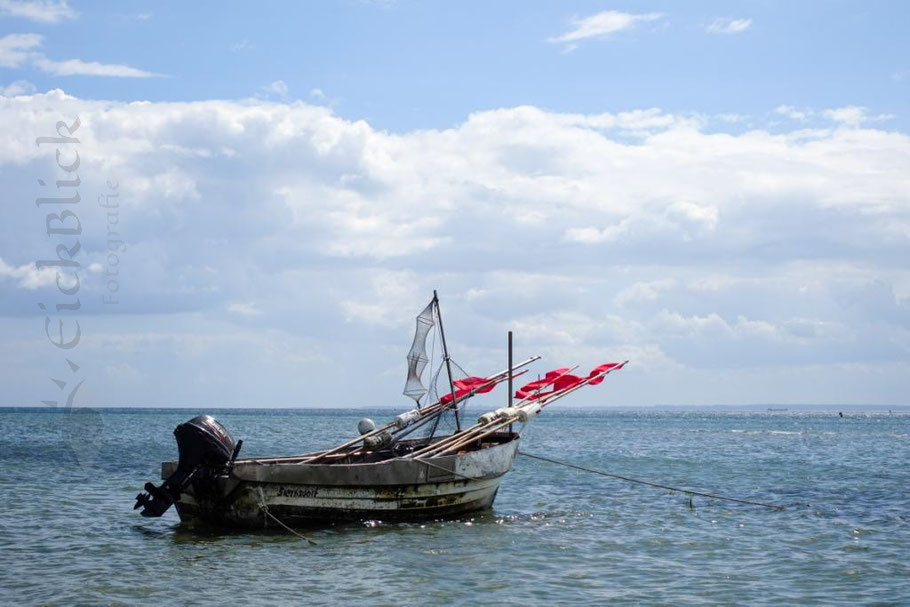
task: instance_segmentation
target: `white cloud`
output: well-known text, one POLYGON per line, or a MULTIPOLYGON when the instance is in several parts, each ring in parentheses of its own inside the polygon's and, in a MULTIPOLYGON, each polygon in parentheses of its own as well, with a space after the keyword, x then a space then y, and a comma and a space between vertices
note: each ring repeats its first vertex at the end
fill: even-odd
POLYGON ((368 283, 353 297, 345 293, 340 304, 347 320, 370 326, 383 326, 388 327, 405 326, 413 321, 420 309, 414 309, 426 304, 419 303, 426 294, 419 289, 417 277, 410 271, 377 270, 369 272, 368 283))
POLYGON ((749 116, 740 114, 732 113, 715 114, 714 118, 723 122, 732 124, 741 123, 749 119, 749 116))
POLYGON ((846 107, 824 110, 823 115, 831 120, 852 126, 856 126, 867 120, 867 109, 863 107, 855 106, 846 107))
POLYGON ((23 80, 17 80, 5 86, 0 86, 0 95, 13 97, 14 96, 33 93, 36 89, 35 86, 30 82, 23 80))
POLYGON ((679 200, 670 204, 667 210, 667 215, 679 222, 687 224, 700 230, 712 231, 716 229, 719 219, 719 212, 717 208, 709 205, 703 205, 684 200, 679 200))
POLYGON ((855 127, 867 122, 878 122, 891 119, 894 115, 886 114, 879 114, 874 116, 870 116, 867 108, 859 106, 846 106, 846 107, 827 109, 822 112, 823 116, 831 120, 848 126, 855 127))
POLYGON ((814 115, 814 111, 806 108, 802 109, 787 105, 780 105, 774 110, 778 114, 793 120, 802 122, 805 121, 814 115))
POLYGON ((677 281, 673 278, 642 282, 637 282, 619 292, 614 298, 614 303, 618 306, 622 307, 654 302, 658 301, 663 294, 677 286, 677 281))
POLYGON ((234 302, 227 305, 227 310, 232 313, 249 317, 258 316, 262 313, 253 302, 234 302))
POLYGON ((775 108, 776 113, 798 122, 805 122, 820 117, 850 127, 857 127, 865 123, 891 120, 894 116, 890 114, 869 115, 868 108, 860 106, 848 106, 837 108, 818 109, 810 108, 799 108, 788 105, 782 105, 775 108))
POLYGON ((565 231, 565 239, 571 242, 587 244, 594 244, 615 241, 627 234, 629 229, 630 221, 626 219, 615 224, 604 227, 599 229, 594 227, 578 227, 570 228, 565 231))
POLYGON ((88 62, 76 59, 56 61, 41 57, 34 60, 34 65, 43 71, 60 76, 90 76, 113 77, 142 78, 154 77, 159 75, 148 71, 122 64, 104 64, 97 62, 88 62))
POLYGON ((42 287, 46 287, 55 285, 56 277, 56 271, 51 268, 46 268, 38 269, 34 263, 25 264, 18 266, 12 266, 8 264, 0 257, 0 278, 11 278, 17 281, 17 286, 27 290, 34 290, 42 287))
MULTIPOLYGON (((522 353, 545 353, 551 366, 636 356, 656 365, 629 380, 628 402, 654 401, 679 369, 698 369, 700 381, 686 389, 690 400, 719 400, 713 390, 732 367, 761 369, 750 389, 777 382, 779 395, 802 387, 800 376, 778 369, 845 364, 905 364, 910 336, 910 209, 910 136, 873 122, 847 118, 835 129, 819 109, 812 112, 825 128, 733 129, 653 108, 619 113, 563 114, 526 106, 478 112, 452 128, 395 134, 337 116, 327 107, 270 101, 124 102, 84 100, 52 92, 0 99, 0 168, 33 177, 9 180, 9 198, 29 201, 41 190, 31 179, 53 173, 53 154, 34 145, 35 135, 52 131, 60 116, 81 116, 84 193, 104 191, 103 178, 113 174, 128 191, 122 212, 130 244, 122 260, 121 315, 123 332, 171 333, 175 317, 184 318, 185 341, 137 339, 152 368, 142 366, 152 383, 175 357, 194 355, 200 374, 227 363, 221 344, 251 368, 228 367, 271 392, 303 381, 314 398, 332 395, 354 350, 363 372, 377 375, 350 388, 353 400, 401 391, 398 376, 415 315, 437 287, 445 303, 447 334, 461 364, 475 372, 501 369, 502 335, 513 328, 522 353), (229 335, 254 323, 305 352, 320 351, 328 362, 317 371, 288 369, 279 376, 262 365, 271 339, 226 343, 197 336, 203 317, 213 335, 229 335)), ((0 249, 3 259, 38 259, 53 252, 30 203, 8 207, 0 249)), ((0 304, 6 314, 20 314, 53 288, 53 274, 34 275, 33 266, 2 265, 2 281, 15 286, 0 304)), ((84 281, 86 313, 104 287, 102 274, 89 272, 84 281)), ((105 265, 104 249, 86 238, 85 266, 105 265)), ((867 392, 882 400, 905 386, 896 379, 890 388, 869 383, 867 392)), ((84 228, 96 234, 103 222, 85 203, 84 228)), ((224 386, 210 395, 237 398, 224 386)))
POLYGON ((42 40, 42 36, 31 33, 29 34, 8 34, 0 39, 0 67, 17 68, 21 66, 31 58, 34 49, 40 47, 42 40))
POLYGON ((78 13, 69 6, 67 0, 60 0, 56 1, 50 0, 0 0, 0 16, 18 17, 41 23, 55 23, 67 19, 74 19, 78 17, 78 13))
POLYGON ((282 99, 287 98, 289 90, 287 84, 281 80, 277 80, 260 88, 266 93, 276 95, 282 99))
POLYGON ((704 316, 694 315, 688 318, 679 313, 663 310, 654 317, 654 325, 657 330, 666 334, 675 335, 707 334, 720 335, 732 335, 733 329, 716 313, 710 313, 704 316))
POLYGON ((153 73, 126 65, 114 64, 104 64, 96 62, 88 62, 77 59, 58 61, 49 59, 37 50, 43 42, 43 37, 37 34, 10 34, 0 39, 0 66, 11 68, 21 68, 27 65, 32 65, 45 72, 62 76, 82 75, 93 76, 120 77, 132 77, 143 78, 158 76, 153 73))
POLYGON ((311 89, 309 94, 312 99, 322 100, 326 98, 325 93, 321 89, 317 88, 311 89))
POLYGON ((572 29, 560 35, 548 38, 547 41, 553 43, 576 43, 589 38, 602 38, 621 31, 630 29, 642 23, 652 22, 662 18, 664 14, 655 12, 638 14, 607 10, 582 18, 575 18, 571 19, 572 29))
POLYGON ((705 28, 708 33, 719 34, 734 34, 741 33, 749 29, 752 24, 752 18, 717 18, 705 28))

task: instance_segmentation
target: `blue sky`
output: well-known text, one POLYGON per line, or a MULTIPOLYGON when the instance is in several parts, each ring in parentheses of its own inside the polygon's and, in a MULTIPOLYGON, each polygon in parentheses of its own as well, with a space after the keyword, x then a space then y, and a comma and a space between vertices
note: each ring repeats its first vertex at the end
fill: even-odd
POLYGON ((0 405, 29 404, 61 397, 55 378, 85 379, 81 403, 109 405, 407 405, 400 393, 413 319, 434 287, 441 291, 457 361, 475 374, 500 370, 505 331, 513 329, 521 354, 542 354, 540 369, 628 358, 634 363, 574 404, 598 405, 798 403, 905 404, 910 388, 910 154, 907 119, 910 84, 906 2, 341 2, 246 5, 238 3, 80 3, 1 0, 0 10, 0 115, 6 135, 0 154, 6 220, 0 228, 0 328, 3 338, 0 405), (52 150, 33 141, 79 115, 80 192, 87 203, 106 193, 110 179, 121 185, 118 304, 103 304, 111 245, 106 211, 94 203, 79 206, 81 258, 79 322, 85 337, 70 360, 46 340, 42 304, 61 298, 52 271, 34 266, 60 242, 45 233, 46 210, 35 205, 45 183, 62 177, 52 150))
POLYGON ((42 50, 48 57, 130 65, 166 78, 125 78, 57 77, 30 68, 6 77, 24 77, 42 90, 62 86, 74 96, 105 99, 162 101, 242 98, 266 93, 261 89, 279 80, 287 84, 287 97, 330 103, 341 117, 367 120, 378 129, 442 128, 461 123, 471 111, 528 104, 561 112, 598 112, 653 107, 674 112, 736 113, 763 117, 780 105, 819 107, 866 106, 878 113, 895 114, 894 124, 903 126, 910 89, 910 44, 904 34, 910 8, 903 2, 616 2, 339 2, 284 3, 255 9, 244 3, 92 3, 71 5, 79 17, 46 24, 8 17, 0 21, 3 32, 34 32, 44 36, 42 50), (580 40, 570 53, 566 44, 547 42, 572 29, 572 21, 607 10, 662 16, 607 36, 580 40), (711 25, 723 19, 750 21, 745 31, 708 34, 711 25), (326 98, 309 95, 318 88, 326 98))

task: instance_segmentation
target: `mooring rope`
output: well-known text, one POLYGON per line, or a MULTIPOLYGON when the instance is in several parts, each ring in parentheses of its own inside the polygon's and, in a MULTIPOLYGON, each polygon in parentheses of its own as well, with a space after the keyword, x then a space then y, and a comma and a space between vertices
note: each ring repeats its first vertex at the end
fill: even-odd
POLYGON ((268 508, 265 504, 261 504, 261 510, 268 516, 273 520, 290 532, 314 546, 318 545, 315 541, 301 534, 290 527, 283 522, 270 512, 268 508))
POLYGON ((698 496, 718 500, 758 506, 779 511, 783 511, 785 507, 776 505, 707 493, 664 485, 614 474, 561 461, 520 451, 519 455, 595 474, 607 477, 667 490, 686 494, 692 496, 698 496))
POLYGON ((315 541, 301 534, 287 525, 273 514, 270 511, 264 500, 264 495, 261 488, 259 488, 259 492, 261 500, 259 505, 262 512, 288 531, 311 544, 315 546, 318 545, 315 541))

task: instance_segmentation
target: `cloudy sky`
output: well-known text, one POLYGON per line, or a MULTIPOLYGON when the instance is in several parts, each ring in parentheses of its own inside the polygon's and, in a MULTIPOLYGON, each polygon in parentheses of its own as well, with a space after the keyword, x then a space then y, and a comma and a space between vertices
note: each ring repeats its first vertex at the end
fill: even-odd
POLYGON ((408 406, 401 392, 415 316, 438 288, 454 360, 474 375, 504 368, 506 331, 515 331, 516 356, 543 355, 535 370, 630 359, 629 367, 571 401, 575 405, 724 404, 908 404, 910 378, 910 44, 905 32, 910 6, 903 2, 485 2, 347 1, 255 6, 227 3, 94 3, 0 0, 0 171, 4 220, 0 225, 0 405, 64 404, 176 406, 408 406), (79 268, 48 265, 68 252, 79 268), (79 142, 35 141, 71 135, 79 142))

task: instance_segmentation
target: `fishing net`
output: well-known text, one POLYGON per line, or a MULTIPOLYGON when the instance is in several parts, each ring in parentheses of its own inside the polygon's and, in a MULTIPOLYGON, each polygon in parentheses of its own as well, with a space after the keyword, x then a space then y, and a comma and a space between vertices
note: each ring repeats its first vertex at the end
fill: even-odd
MULTIPOLYGON (((418 407, 425 406, 438 402, 442 396, 451 399, 452 388, 444 359, 438 367, 434 367, 436 341, 435 332, 429 357, 427 350, 427 338, 436 325, 437 301, 435 297, 416 318, 416 328, 412 345, 406 357, 408 364, 408 374, 403 394, 415 400, 418 407), (423 374, 429 363, 432 374, 426 388, 423 382, 423 374)), ((469 399, 463 399, 456 407, 447 407, 438 414, 426 419, 426 422, 403 433, 401 437, 420 438, 428 438, 437 435, 451 434, 459 428, 459 422, 463 421, 465 404, 469 399)), ((462 375, 451 377, 453 383, 461 377, 470 379, 461 367, 449 359, 452 365, 454 375, 456 369, 462 375)), ((456 385, 456 391, 465 387, 456 385)))
POLYGON ((433 317, 433 302, 432 300, 416 318, 416 329, 414 339, 407 356, 408 366, 408 374, 403 394, 414 399, 419 407, 421 398, 428 392, 422 382, 422 374, 429 360, 426 349, 427 337, 435 325, 433 317))
MULTIPOLYGON (((453 433, 458 429, 459 423, 456 417, 456 410, 463 427, 466 419, 465 407, 471 399, 465 399, 457 404, 457 408, 446 408, 418 428, 409 433, 409 438, 424 438, 428 439, 434 436, 445 436, 453 433)), ((435 369, 429 379, 425 403, 429 404, 438 402, 442 397, 451 393, 445 364, 443 360, 435 369)), ((453 373, 461 372, 461 376, 467 376, 453 360, 453 373)), ((456 374, 455 379, 460 377, 456 374)), ((466 424, 471 425, 472 421, 466 424)))

